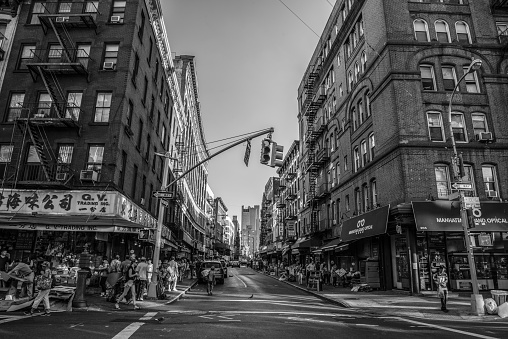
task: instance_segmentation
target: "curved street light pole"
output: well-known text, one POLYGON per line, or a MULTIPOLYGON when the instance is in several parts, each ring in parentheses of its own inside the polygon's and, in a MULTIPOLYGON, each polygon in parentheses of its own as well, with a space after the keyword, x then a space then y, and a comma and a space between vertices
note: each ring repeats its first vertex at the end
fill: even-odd
MULTIPOLYGON (((466 209, 464 205, 464 191, 460 189, 460 208, 461 218, 467 251, 473 294, 471 297, 471 301, 472 311, 477 314, 482 313, 479 308, 479 307, 483 308, 483 305, 479 305, 478 300, 479 298, 484 299, 479 293, 479 290, 475 264, 473 250, 469 233, 469 222, 466 209)), ((454 181, 459 181, 463 178, 460 177, 460 170, 457 170, 461 164, 458 156, 452 124, 452 101, 460 83, 464 80, 467 75, 474 72, 480 68, 482 64, 481 60, 473 58, 470 64, 455 86, 450 97, 448 107, 448 120, 450 136, 452 144, 453 151, 452 164, 454 181)))

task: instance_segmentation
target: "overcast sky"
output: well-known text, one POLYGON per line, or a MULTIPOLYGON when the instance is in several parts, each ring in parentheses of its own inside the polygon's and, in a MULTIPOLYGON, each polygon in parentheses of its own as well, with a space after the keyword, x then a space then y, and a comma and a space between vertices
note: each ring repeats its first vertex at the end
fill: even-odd
MULTIPOLYGON (((298 139, 297 108, 297 89, 319 38, 278 0, 161 0, 169 41, 173 55, 195 55, 202 118, 207 142, 274 127, 273 141, 284 146, 284 155, 294 140, 298 139)), ((241 220, 241 205, 260 205, 265 184, 271 176, 276 176, 276 169, 260 164, 259 160, 262 136, 253 140, 251 156, 248 168, 243 161, 246 144, 240 145, 212 159, 209 164, 209 183, 216 197, 221 197, 228 208, 228 216, 238 215, 241 220)), ((335 0, 281 0, 292 10, 316 33, 321 34, 335 0)), ((214 142, 209 148, 220 145, 214 142)))

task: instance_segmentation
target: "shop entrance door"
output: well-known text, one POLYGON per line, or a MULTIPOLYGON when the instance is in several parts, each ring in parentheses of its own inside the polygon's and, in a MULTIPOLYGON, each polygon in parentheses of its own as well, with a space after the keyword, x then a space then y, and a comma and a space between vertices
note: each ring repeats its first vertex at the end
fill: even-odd
POLYGON ((397 234, 394 238, 395 261, 396 271, 396 288, 399 289, 409 290, 411 282, 410 280, 409 255, 406 232, 403 228, 402 234, 397 234))

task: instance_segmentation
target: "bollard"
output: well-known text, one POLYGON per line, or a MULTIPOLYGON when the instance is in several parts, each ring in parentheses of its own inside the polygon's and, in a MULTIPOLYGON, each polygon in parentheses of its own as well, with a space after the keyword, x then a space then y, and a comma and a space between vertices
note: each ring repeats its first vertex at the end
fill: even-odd
POLYGON ((73 301, 72 306, 78 308, 82 308, 87 307, 87 304, 84 296, 86 287, 86 282, 87 276, 90 272, 86 270, 79 270, 77 273, 77 280, 75 294, 73 301))

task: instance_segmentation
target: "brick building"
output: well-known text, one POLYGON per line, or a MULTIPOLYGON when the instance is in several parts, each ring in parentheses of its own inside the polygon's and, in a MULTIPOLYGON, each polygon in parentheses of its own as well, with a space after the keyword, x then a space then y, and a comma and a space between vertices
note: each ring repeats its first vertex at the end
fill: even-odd
POLYGON ((507 42, 508 2, 496 0, 476 2, 464 0, 443 1, 347 0, 336 2, 300 85, 298 95, 299 104, 300 158, 302 204, 299 217, 299 237, 321 240, 321 248, 315 249, 309 246, 308 253, 329 263, 333 260, 348 271, 360 272, 360 281, 385 289, 397 288, 418 291, 435 289, 431 277, 437 266, 446 264, 453 290, 471 289, 459 210, 449 199, 454 199, 452 155, 450 136, 452 130, 465 165, 465 172, 461 180, 473 186, 465 195, 480 197, 482 216, 473 232, 477 244, 487 244, 475 256, 481 289, 506 288, 508 283, 506 270, 508 231, 505 197, 507 189, 507 137, 508 75, 507 42), (467 74, 472 59, 482 60, 482 68, 467 74), (457 90, 452 101, 451 126, 448 122, 448 105, 455 86, 457 90))
MULTIPOLYGON (((0 144, 1 212, 0 227, 15 232, 21 228, 40 231, 26 234, 33 241, 27 246, 19 246, 17 257, 39 250, 42 242, 59 245, 67 252, 78 252, 87 247, 94 253, 109 257, 115 253, 124 253, 129 250, 151 258, 153 248, 138 239, 139 229, 154 228, 159 205, 151 193, 161 187, 164 159, 156 154, 172 150, 182 122, 182 104, 159 2, 155 1, 129 0, 122 1, 24 1, 20 4, 19 21, 11 47, 0 96, 0 144), (72 229, 89 231, 68 233, 72 229)), ((163 241, 170 250, 178 250, 175 237, 167 226, 169 214, 164 217, 163 241)), ((171 164, 172 171, 179 167, 179 161, 171 164)), ((16 244, 11 245, 13 252, 18 249, 16 244)))

